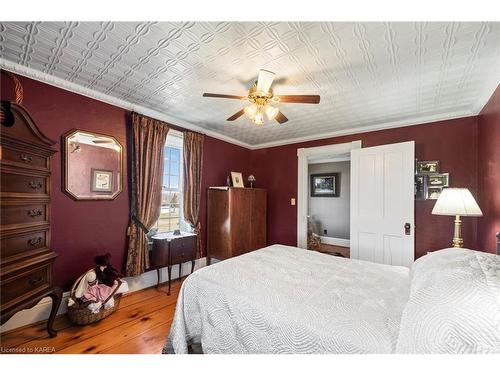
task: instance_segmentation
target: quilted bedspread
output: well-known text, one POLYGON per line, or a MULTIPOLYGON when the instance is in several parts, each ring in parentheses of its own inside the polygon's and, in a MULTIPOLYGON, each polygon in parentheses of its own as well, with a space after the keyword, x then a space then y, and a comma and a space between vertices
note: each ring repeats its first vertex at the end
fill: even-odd
POLYGON ((204 353, 391 353, 395 351, 402 312, 408 299, 410 279, 408 268, 391 266, 337 257, 287 246, 274 245, 241 256, 226 260, 198 270, 186 279, 179 294, 175 316, 164 352, 173 353, 187 353, 189 344, 201 344, 204 353))

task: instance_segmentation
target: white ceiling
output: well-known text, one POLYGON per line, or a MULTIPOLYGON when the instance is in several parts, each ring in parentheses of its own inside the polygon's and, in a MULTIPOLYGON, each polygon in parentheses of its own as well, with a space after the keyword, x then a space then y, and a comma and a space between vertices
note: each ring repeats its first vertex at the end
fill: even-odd
POLYGON ((6 68, 93 97, 161 117, 179 125, 199 130, 253 148, 301 140, 477 114, 486 102, 500 81, 500 23, 339 23, 297 22, 253 23, 231 22, 139 23, 81 22, 4 22, 0 24, 0 64, 6 68), (244 95, 261 67, 276 72, 277 78, 274 88, 275 94, 320 94, 320 105, 294 104, 281 104, 280 109, 290 120, 282 126, 272 121, 258 127, 243 117, 234 122, 225 122, 226 118, 242 108, 242 101, 202 98, 202 92, 211 92, 244 95))

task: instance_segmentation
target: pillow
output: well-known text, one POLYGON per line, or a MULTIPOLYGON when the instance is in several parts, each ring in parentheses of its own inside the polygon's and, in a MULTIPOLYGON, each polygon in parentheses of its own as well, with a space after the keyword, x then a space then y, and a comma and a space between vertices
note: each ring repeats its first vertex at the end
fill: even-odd
POLYGON ((402 314, 398 341, 396 349, 396 353, 500 353, 500 256, 466 249, 451 248, 430 253, 416 261, 412 267, 412 277, 409 300, 402 314))

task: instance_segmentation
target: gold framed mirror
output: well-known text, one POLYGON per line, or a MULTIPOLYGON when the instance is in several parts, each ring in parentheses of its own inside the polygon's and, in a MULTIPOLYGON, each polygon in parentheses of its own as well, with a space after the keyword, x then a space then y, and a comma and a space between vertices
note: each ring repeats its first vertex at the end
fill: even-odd
POLYGON ((113 200, 122 192, 123 160, 123 148, 116 138, 112 136, 78 129, 74 129, 63 135, 63 184, 65 193, 75 200, 113 200))

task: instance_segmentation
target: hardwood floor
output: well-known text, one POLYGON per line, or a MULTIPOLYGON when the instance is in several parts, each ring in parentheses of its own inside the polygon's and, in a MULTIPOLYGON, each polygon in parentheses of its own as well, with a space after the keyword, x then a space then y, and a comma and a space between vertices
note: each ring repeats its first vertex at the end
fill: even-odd
POLYGON ((320 245, 320 252, 327 253, 338 253, 342 254, 345 258, 350 258, 350 248, 333 245, 330 245, 322 243, 320 245))
POLYGON ((23 327, 5 333, 0 336, 0 344, 2 354, 8 352, 13 353, 12 348, 19 353, 68 353, 72 354, 91 353, 153 354, 160 353, 165 343, 175 311, 175 307, 181 283, 175 280, 172 284, 171 296, 166 295, 166 287, 162 286, 159 291, 154 287, 131 293, 122 298, 119 309, 105 319, 92 325, 80 326, 72 325, 64 315, 57 318, 53 327, 59 332, 56 338, 49 338, 44 323, 23 327))

